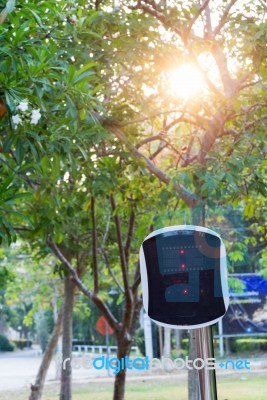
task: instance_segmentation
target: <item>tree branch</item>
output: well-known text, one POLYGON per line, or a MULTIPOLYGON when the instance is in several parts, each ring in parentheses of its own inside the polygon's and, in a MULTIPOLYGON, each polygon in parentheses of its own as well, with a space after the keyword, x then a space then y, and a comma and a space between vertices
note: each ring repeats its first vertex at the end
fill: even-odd
POLYGON ((23 176, 22 172, 17 171, 12 167, 9 165, 7 161, 0 157, 0 162, 1 162, 9 169, 20 179, 27 183, 32 187, 40 186, 40 183, 38 182, 36 182, 28 178, 23 176))
POLYGON ((231 97, 235 95, 240 88, 240 84, 238 80, 233 79, 230 74, 227 63, 227 59, 220 46, 221 45, 215 44, 211 50, 214 58, 218 67, 220 73, 220 77, 223 84, 224 90, 226 97, 231 97))
POLYGON ((210 150, 214 143, 217 137, 221 136, 221 135, 225 121, 225 116, 223 110, 219 109, 211 119, 209 122, 209 126, 203 138, 198 158, 201 163, 204 163, 207 152, 210 150))
POLYGON ((202 14, 203 10, 205 10, 208 5, 210 1, 211 0, 204 0, 203 4, 200 6, 197 12, 190 22, 189 25, 188 29, 187 30, 187 35, 189 34, 194 24, 201 14, 202 14))
POLYGON ((161 151, 162 151, 168 146, 162 141, 159 145, 157 149, 154 153, 150 155, 149 159, 151 160, 155 159, 157 155, 161 153, 161 151))
POLYGON ((91 198, 91 208, 92 228, 92 252, 93 256, 92 265, 93 278, 94 282, 94 293, 98 293, 99 290, 98 273, 97 250, 97 230, 96 226, 95 207, 95 200, 93 196, 91 198))
POLYGON ((106 253, 102 247, 100 250, 100 251, 103 257, 105 263, 107 267, 109 272, 118 288, 124 295, 125 293, 125 292, 119 281, 113 272, 111 267, 107 256, 106 253))
POLYGON ((244 128, 247 129, 252 127, 256 124, 260 122, 262 122, 266 120, 267 120, 267 114, 263 115, 260 117, 252 121, 245 124, 244 128))
POLYGON ((240 86, 240 90, 242 90, 246 88, 251 87, 263 82, 263 80, 261 79, 253 82, 249 82, 245 84, 243 84, 240 86))
POLYGON ((132 311, 133 299, 133 294, 129 285, 128 266, 123 245, 122 238, 120 219, 116 212, 116 208, 115 199, 111 193, 110 199, 112 210, 114 215, 117 237, 117 241, 119 249, 119 255, 120 259, 123 282, 125 293, 125 311, 123 317, 123 328, 122 326, 123 331, 128 330, 128 328, 131 324, 132 319, 133 315, 132 311))
POLYGON ((177 113, 177 112, 181 113, 181 110, 179 109, 171 109, 173 110, 161 111, 153 113, 150 115, 134 119, 130 120, 132 121, 122 122, 118 122, 118 126, 122 128, 137 123, 144 122, 153 118, 164 115, 169 115, 173 113, 177 113))
POLYGON ((102 241, 101 247, 103 248, 106 242, 108 236, 110 224, 110 219, 111 215, 109 212, 108 219, 105 231, 103 236, 102 241))
POLYGON ((219 33, 225 24, 230 10, 233 6, 238 0, 231 0, 229 4, 227 6, 217 26, 214 30, 213 33, 214 37, 219 33))
MULTIPOLYGON (((168 141, 163 137, 170 129, 176 125, 181 122, 199 126, 200 123, 203 123, 203 118, 199 118, 198 123, 198 124, 194 121, 190 120, 190 119, 183 116, 176 118, 162 129, 158 134, 143 139, 138 143, 134 146, 138 149, 145 144, 158 140, 163 141, 168 144, 168 141)), ((197 119, 198 115, 194 117, 197 119)), ((121 127, 120 123, 118 126, 121 127)))
POLYGON ((211 16, 209 4, 205 9, 205 33, 206 37, 210 40, 212 39, 212 31, 211 16))
POLYGON ((138 149, 142 146, 146 144, 157 140, 161 140, 162 138, 163 133, 161 131, 159 134, 149 137, 143 139, 138 143, 136 145, 136 149, 138 149))
POLYGON ((117 241, 118 244, 120 261, 123 280, 126 298, 131 299, 131 295, 129 286, 128 275, 128 266, 125 254, 124 246, 123 245, 121 227, 120 219, 117 213, 116 212, 116 206, 114 197, 111 193, 110 198, 110 200, 115 222, 116 229, 117 241))
MULTIPOLYGON (((106 122, 104 125, 104 127, 115 135, 121 142, 125 144, 127 148, 131 151, 133 155, 144 160, 146 164, 147 168, 153 175, 157 176, 159 180, 168 185, 171 181, 171 178, 169 176, 156 166, 153 163, 149 158, 139 152, 135 146, 130 143, 125 135, 118 126, 114 124, 110 124, 106 122)), ((177 182, 175 182, 174 187, 177 193, 186 204, 191 208, 196 207, 199 201, 194 194, 189 191, 183 186, 177 182)))
POLYGON ((190 56, 192 59, 196 67, 200 73, 203 77, 209 88, 213 93, 220 98, 222 97, 222 93, 220 91, 211 80, 208 76, 205 70, 203 69, 194 53, 191 48, 188 48, 190 56))
POLYGON ((136 265, 136 268, 134 277, 134 281, 132 285, 132 289, 133 293, 137 293, 136 292, 141 282, 141 278, 140 269, 139 260, 136 265))
POLYGON ((120 331, 120 324, 114 316, 101 298, 95 293, 86 287, 78 276, 77 273, 68 260, 66 259, 57 246, 51 239, 52 238, 48 237, 46 242, 48 246, 52 251, 55 255, 62 263, 67 269, 70 274, 72 279, 76 285, 85 296, 94 302, 94 303, 105 316, 109 324, 116 333, 117 335, 120 331))
POLYGON ((135 213, 134 208, 132 208, 129 220, 128 229, 128 231, 126 243, 124 248, 125 252, 125 256, 127 264, 129 263, 129 257, 131 244, 133 236, 133 232, 135 221, 135 213))
POLYGON ((152 4, 149 4, 149 6, 142 1, 143 0, 138 0, 137 5, 135 6, 128 6, 130 9, 135 10, 142 10, 146 13, 149 14, 154 17, 159 21, 166 27, 168 28, 172 28, 172 30, 180 36, 182 36, 182 31, 177 27, 173 27, 170 21, 166 20, 166 19, 165 15, 160 12, 159 12, 157 8, 154 8, 152 4))
POLYGON ((166 29, 170 29, 174 32, 181 37, 182 40, 186 42, 188 38, 188 36, 197 40, 204 40, 188 30, 187 31, 187 36, 186 33, 186 28, 180 29, 180 26, 182 26, 182 23, 178 23, 181 21, 176 21, 175 25, 172 23, 170 18, 159 11, 157 7, 153 7, 153 5, 149 2, 149 6, 143 1, 142 0, 138 0, 137 4, 134 6, 127 6, 132 10, 142 10, 146 13, 149 14, 157 19, 166 29))

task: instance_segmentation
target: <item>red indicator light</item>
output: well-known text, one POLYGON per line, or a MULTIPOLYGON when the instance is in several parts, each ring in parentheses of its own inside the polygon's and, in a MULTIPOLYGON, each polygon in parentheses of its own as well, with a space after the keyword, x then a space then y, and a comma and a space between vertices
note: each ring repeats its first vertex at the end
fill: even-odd
POLYGON ((189 290, 187 289, 185 289, 181 292, 185 295, 187 295, 189 292, 189 290))
POLYGON ((179 254, 184 254, 185 253, 185 249, 184 251, 183 249, 179 251, 179 254))
POLYGON ((180 265, 181 269, 185 269, 186 267, 186 265, 184 264, 182 264, 180 265))

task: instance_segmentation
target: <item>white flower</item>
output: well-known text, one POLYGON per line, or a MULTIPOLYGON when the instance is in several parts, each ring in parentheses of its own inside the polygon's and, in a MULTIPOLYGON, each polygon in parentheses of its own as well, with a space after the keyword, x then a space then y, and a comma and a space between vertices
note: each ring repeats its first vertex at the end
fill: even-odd
POLYGON ((20 111, 24 112, 28 110, 28 100, 24 99, 26 100, 22 100, 21 102, 17 107, 20 111))
POLYGON ((12 117, 12 122, 14 123, 15 127, 16 129, 18 125, 23 123, 22 122, 22 121, 19 115, 17 114, 13 116, 12 117))
POLYGON ((77 22, 77 17, 74 13, 70 18, 70 22, 73 24, 76 24, 77 22))
POLYGON ((68 171, 66 172, 65 173, 63 177, 63 179, 67 184, 69 181, 70 175, 68 171))
POLYGON ((30 122, 35 125, 36 125, 41 117, 40 109, 35 109, 37 110, 33 110, 31 114, 31 120, 30 122))

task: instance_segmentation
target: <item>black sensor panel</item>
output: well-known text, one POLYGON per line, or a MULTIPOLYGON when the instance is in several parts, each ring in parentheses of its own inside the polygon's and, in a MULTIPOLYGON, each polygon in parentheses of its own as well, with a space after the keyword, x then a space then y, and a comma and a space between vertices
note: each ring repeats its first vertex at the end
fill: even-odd
POLYGON ((170 325, 195 325, 216 319, 223 315, 226 311, 222 293, 220 266, 220 251, 221 243, 220 238, 209 233, 192 230, 181 230, 162 233, 145 240, 143 246, 147 269, 148 281, 148 315, 153 319, 170 325))

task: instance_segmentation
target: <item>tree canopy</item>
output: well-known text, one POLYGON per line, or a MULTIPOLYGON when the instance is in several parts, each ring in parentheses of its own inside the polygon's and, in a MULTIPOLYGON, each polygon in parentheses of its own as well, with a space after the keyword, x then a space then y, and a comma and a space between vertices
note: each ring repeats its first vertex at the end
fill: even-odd
MULTIPOLYGON (((138 306, 138 248, 143 238, 150 230, 168 222, 175 224, 186 222, 207 223, 210 227, 219 226, 224 235, 233 268, 250 254, 254 257, 254 271, 266 267, 266 239, 266 91, 267 85, 266 62, 266 5, 262 0, 197 1, 152 0, 44 1, 9 1, 0 4, 0 242, 9 244, 20 235, 44 258, 53 249, 59 259, 56 268, 63 278, 73 268, 83 280, 87 289, 101 300, 100 304, 119 333, 120 327, 105 307, 107 288, 115 284, 121 292, 120 301, 131 303, 133 292, 138 306)), ((6 276, 6 270, 0 269, 1 276, 6 276)))

